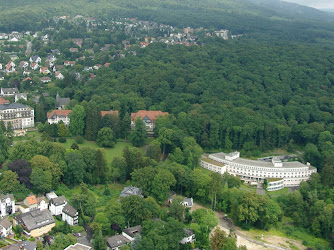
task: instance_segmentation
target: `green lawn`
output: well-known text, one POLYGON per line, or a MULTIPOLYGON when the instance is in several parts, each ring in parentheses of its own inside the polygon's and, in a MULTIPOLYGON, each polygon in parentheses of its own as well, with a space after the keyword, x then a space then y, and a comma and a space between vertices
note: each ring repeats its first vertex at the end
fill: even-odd
POLYGON ((256 187, 251 187, 247 184, 241 184, 240 189, 245 190, 252 192, 256 192, 257 187, 256 189, 256 187))
POLYGON ((289 194, 289 188, 285 187, 285 188, 275 191, 269 191, 271 192, 266 191, 266 194, 272 196, 277 196, 289 194))
MULTIPOLYGON (((131 147, 132 147, 132 144, 127 142, 117 142, 113 148, 104 148, 106 153, 106 159, 108 163, 109 164, 110 164, 115 156, 122 156, 122 152, 123 150, 126 146, 131 147)), ((83 147, 87 147, 95 149, 100 149, 101 147, 97 145, 97 143, 93 141, 84 141, 84 143, 83 144, 79 144, 79 148, 83 147)), ((75 142, 75 139, 67 139, 66 143, 61 143, 64 147, 70 149, 71 145, 75 142)))

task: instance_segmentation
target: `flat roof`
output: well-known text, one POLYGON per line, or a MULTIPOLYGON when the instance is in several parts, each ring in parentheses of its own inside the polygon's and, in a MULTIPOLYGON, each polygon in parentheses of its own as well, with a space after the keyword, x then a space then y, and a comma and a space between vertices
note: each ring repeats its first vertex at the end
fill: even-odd
MULTIPOLYGON (((282 162, 283 166, 281 167, 273 167, 275 166, 271 162, 259 161, 241 158, 239 158, 241 157, 237 158, 232 161, 231 162, 243 165, 253 166, 256 167, 275 168, 301 168, 310 167, 298 161, 290 162, 282 162)), ((213 156, 223 160, 226 160, 225 157, 226 154, 222 152, 218 153, 214 153, 209 156, 213 156)))

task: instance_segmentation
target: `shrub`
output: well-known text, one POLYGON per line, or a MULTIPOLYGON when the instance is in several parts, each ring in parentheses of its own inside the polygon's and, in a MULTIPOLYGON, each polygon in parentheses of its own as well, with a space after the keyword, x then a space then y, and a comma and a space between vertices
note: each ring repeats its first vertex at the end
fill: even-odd
POLYGON ((84 142, 84 141, 83 137, 79 135, 80 136, 77 136, 75 140, 77 144, 83 144, 84 142))
POLYGON ((64 137, 60 137, 59 140, 60 143, 66 143, 66 138, 64 137))

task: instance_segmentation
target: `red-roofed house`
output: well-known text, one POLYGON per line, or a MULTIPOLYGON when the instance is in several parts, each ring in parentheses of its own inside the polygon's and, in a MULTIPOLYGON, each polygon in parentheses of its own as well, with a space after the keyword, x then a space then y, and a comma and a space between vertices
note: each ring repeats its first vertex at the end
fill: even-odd
POLYGON ((50 124, 56 124, 60 122, 58 121, 63 121, 66 126, 68 126, 70 122, 70 118, 69 116, 71 112, 71 110, 54 110, 52 111, 47 113, 47 117, 49 125, 50 124))
POLYGON ((75 61, 65 61, 64 64, 66 66, 74 66, 75 65, 75 61))
POLYGON ((100 111, 102 117, 106 115, 114 115, 118 116, 118 111, 114 110, 116 111, 111 110, 109 111, 100 111))
POLYGON ((58 72, 55 73, 55 78, 60 80, 64 79, 64 77, 62 73, 58 72))
POLYGON ((168 112, 156 111, 151 111, 141 110, 136 113, 131 113, 131 128, 134 129, 135 123, 135 119, 139 117, 144 122, 146 126, 146 130, 149 132, 153 131, 155 126, 154 126, 156 118, 159 116, 164 116, 168 115, 168 112))
POLYGON ((40 69, 40 73, 43 74, 45 74, 46 75, 51 73, 49 69, 47 68, 49 67, 41 67, 40 69))
POLYGON ((37 70, 39 66, 38 63, 34 63, 36 62, 30 64, 31 69, 36 70, 37 70))
POLYGON ((28 208, 28 211, 30 211, 38 209, 38 203, 37 199, 35 195, 31 195, 27 197, 26 197, 24 201, 23 200, 24 205, 28 208))
POLYGON ((10 102, 10 101, 3 98, 0 98, 0 105, 5 104, 9 104, 10 102))

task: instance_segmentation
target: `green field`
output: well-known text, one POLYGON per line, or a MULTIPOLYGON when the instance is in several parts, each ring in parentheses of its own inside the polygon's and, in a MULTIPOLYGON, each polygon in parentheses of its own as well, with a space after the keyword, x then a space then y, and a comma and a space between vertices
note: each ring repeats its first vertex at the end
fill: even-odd
MULTIPOLYGON (((132 147, 132 144, 127 142, 117 142, 113 148, 104 148, 104 149, 106 153, 106 159, 108 163, 109 164, 110 164, 115 156, 122 156, 122 152, 123 150, 126 146, 131 147, 132 147)), ((80 149, 82 147, 87 147, 95 149, 100 149, 103 147, 98 146, 96 142, 92 141, 84 141, 84 143, 80 144, 78 144, 80 149)), ((61 143, 65 148, 70 149, 72 144, 75 142, 75 139, 67 139, 66 143, 61 143)))
POLYGON ((241 184, 240 189, 251 192, 256 192, 256 187, 249 187, 249 185, 245 184, 241 184))
POLYGON ((276 196, 285 195, 289 194, 289 187, 288 189, 287 187, 276 191, 269 191, 271 192, 266 191, 266 194, 270 196, 276 196))

